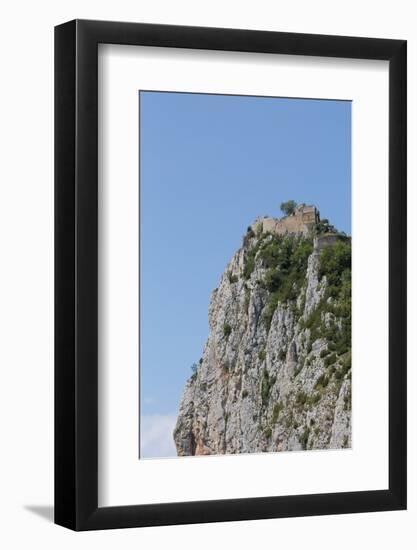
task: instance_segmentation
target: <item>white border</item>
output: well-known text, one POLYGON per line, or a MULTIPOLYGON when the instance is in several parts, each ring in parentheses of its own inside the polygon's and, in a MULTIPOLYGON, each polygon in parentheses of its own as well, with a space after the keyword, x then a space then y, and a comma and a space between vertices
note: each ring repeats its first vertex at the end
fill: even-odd
POLYGON ((99 53, 100 152, 99 157, 99 506, 118 505, 380 489, 388 488, 388 62, 187 50, 113 45, 100 45, 99 53), (297 97, 348 99, 353 101, 352 120, 353 348, 353 450, 150 460, 138 460, 138 254, 139 195, 138 188, 138 93, 141 89, 297 97))

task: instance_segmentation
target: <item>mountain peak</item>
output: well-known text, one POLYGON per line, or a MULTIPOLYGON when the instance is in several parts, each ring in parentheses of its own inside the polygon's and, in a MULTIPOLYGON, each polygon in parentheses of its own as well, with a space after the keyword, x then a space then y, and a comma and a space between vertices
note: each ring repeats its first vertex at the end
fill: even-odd
POLYGON ((272 452, 308 449, 331 449, 351 447, 351 243, 349 238, 336 232, 326 231, 330 226, 326 220, 321 220, 316 206, 298 205, 290 215, 280 219, 266 217, 255 221, 249 228, 242 247, 235 253, 222 276, 217 290, 212 294, 209 310, 209 336, 201 358, 184 390, 174 435, 178 455, 272 452))

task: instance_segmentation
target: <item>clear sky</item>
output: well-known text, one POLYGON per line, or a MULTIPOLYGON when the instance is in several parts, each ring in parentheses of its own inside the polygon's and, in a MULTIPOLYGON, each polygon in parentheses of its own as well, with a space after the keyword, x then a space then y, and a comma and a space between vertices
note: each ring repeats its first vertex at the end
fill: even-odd
POLYGON ((351 227, 351 102, 315 100, 174 93, 140 92, 140 151, 141 335, 140 371, 141 389, 141 457, 176 455, 171 434, 185 382, 191 374, 191 365, 199 360, 208 334, 208 307, 210 296, 231 257, 238 248, 249 224, 259 215, 281 216, 279 204, 289 199, 318 206, 322 218, 349 234, 351 227))

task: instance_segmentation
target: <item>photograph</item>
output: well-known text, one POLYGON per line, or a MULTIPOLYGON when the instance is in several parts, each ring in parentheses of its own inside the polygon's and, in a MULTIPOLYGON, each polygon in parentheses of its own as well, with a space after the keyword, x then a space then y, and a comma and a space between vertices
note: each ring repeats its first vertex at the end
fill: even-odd
POLYGON ((139 90, 140 277, 139 459, 254 453, 350 449, 352 444, 351 245, 351 101, 139 90))
POLYGON ((275 545, 297 550, 360 550, 368 540, 379 550, 417 549, 417 400, 413 395, 417 384, 417 215, 417 154, 416 110, 417 84, 417 56, 417 20, 412 2, 337 5, 326 0, 290 2, 193 2, 189 0, 140 2, 23 0, 3 4, 1 125, 5 153, 0 164, 2 259, 1 423, 1 513, 0 548, 11 550, 74 550, 171 550, 256 549, 275 545))

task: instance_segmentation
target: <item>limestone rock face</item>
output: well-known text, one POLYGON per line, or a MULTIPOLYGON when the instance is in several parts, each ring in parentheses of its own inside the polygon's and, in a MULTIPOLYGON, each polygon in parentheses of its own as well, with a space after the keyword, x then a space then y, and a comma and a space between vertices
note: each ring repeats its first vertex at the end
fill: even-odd
POLYGON ((209 309, 209 335, 196 371, 188 380, 181 400, 174 438, 178 456, 344 448, 351 446, 350 293, 350 240, 336 240, 324 250, 314 245, 313 235, 295 234, 276 235, 258 227, 256 234, 251 225, 241 247, 232 258, 211 297, 209 309))

